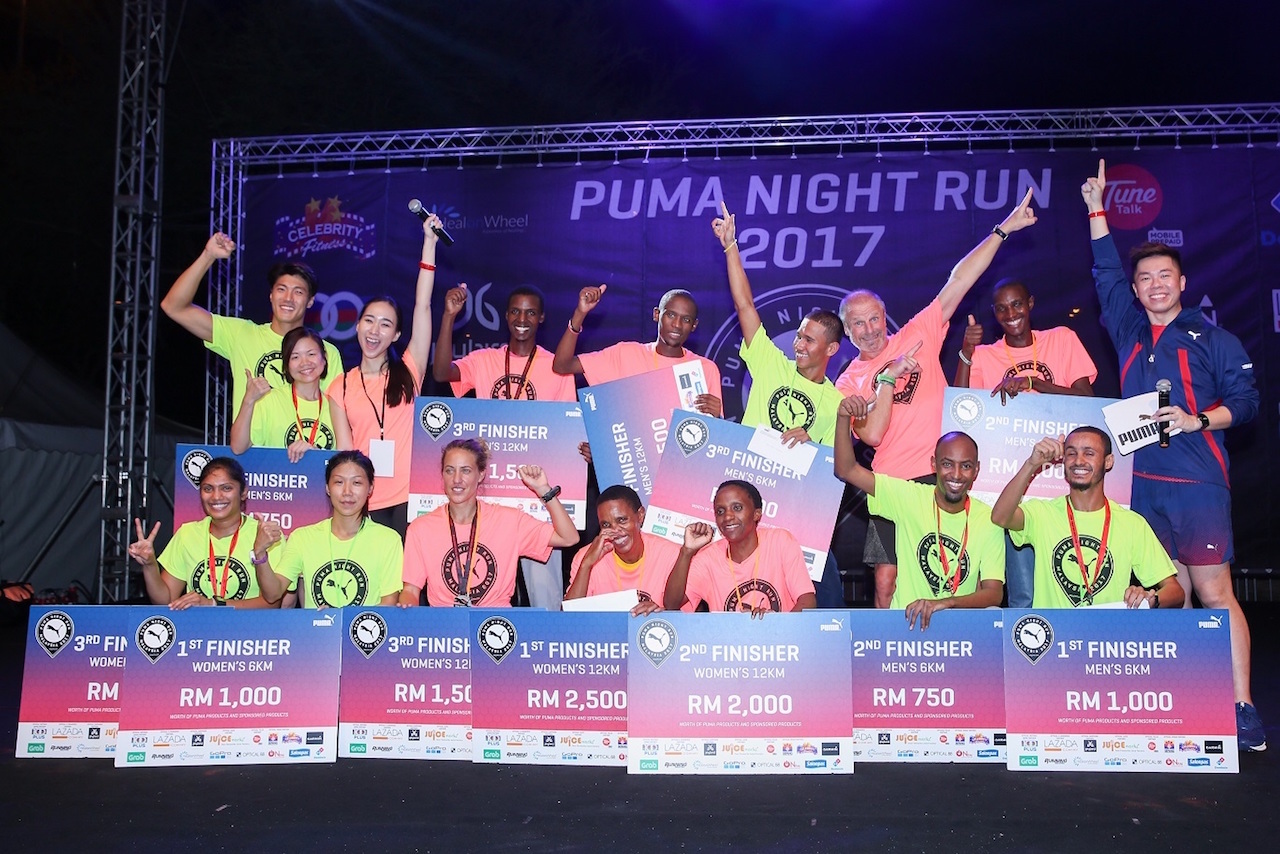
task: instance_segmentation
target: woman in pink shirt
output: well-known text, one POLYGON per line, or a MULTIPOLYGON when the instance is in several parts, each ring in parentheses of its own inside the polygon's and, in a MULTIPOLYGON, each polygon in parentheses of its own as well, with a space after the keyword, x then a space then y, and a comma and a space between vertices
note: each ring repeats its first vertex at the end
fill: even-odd
POLYGON ((559 487, 552 488, 540 466, 522 465, 517 469, 520 479, 546 506, 552 521, 546 524, 519 510, 480 500, 477 495, 488 468, 488 448, 481 439, 456 439, 446 445, 440 461, 447 504, 410 522, 406 536, 403 587, 398 604, 405 606, 419 605, 424 590, 428 606, 509 607, 515 588, 518 559, 527 555, 545 563, 553 547, 564 547, 578 543, 577 529, 558 497, 559 487))

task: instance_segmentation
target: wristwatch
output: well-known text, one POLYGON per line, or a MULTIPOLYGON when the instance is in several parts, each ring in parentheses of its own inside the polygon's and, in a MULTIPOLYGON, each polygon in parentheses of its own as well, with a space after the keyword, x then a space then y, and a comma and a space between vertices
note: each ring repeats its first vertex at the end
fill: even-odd
POLYGON ((544 494, 539 497, 542 503, 546 504, 557 497, 561 492, 561 486, 557 485, 544 494))
POLYGON ((1159 609, 1159 595, 1157 591, 1153 591, 1153 594, 1150 606, 1151 609, 1159 609))
POLYGON ((1201 426, 1201 431, 1207 431, 1210 427, 1210 422, 1208 416, 1203 412, 1197 413, 1197 418, 1201 426))

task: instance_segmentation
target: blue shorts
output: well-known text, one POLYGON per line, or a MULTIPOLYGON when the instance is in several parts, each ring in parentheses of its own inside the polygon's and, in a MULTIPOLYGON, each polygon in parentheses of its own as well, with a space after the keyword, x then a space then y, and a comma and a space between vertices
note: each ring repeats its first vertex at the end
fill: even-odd
POLYGON ((1208 566, 1231 563, 1234 559, 1231 519, 1231 495, 1228 487, 1213 484, 1176 482, 1142 477, 1134 473, 1132 493, 1132 509, 1144 517, 1169 555, 1186 566, 1208 566))

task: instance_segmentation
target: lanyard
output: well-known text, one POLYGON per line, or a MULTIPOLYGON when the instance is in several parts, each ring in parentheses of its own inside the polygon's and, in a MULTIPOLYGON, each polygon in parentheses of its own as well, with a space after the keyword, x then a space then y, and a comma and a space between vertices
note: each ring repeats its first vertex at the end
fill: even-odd
MULTIPOLYGON (((731 581, 734 585, 734 591, 738 598, 739 609, 754 610, 745 602, 744 594, 740 592, 740 586, 736 581, 734 570, 735 563, 732 558, 728 546, 726 545, 726 556, 731 581)), ((756 582, 758 578, 760 552, 762 549, 762 545, 758 540, 755 556, 751 582, 751 590, 755 590, 757 586, 756 582)))
POLYGON ((480 521, 480 504, 477 500, 475 516, 472 523, 468 550, 465 564, 463 564, 454 522, 449 509, 446 505, 446 514, 448 521, 455 566, 462 564, 461 589, 457 597, 458 604, 470 605, 470 571, 476 551, 480 521))
MULTIPOLYGON (((365 384, 363 373, 357 366, 357 371, 359 375, 363 391, 373 410, 374 415, 380 431, 380 439, 385 439, 385 431, 384 427, 385 423, 386 396, 385 383, 382 398, 381 412, 375 404, 374 404, 365 384)), ((388 365, 384 362, 384 370, 388 369, 388 365)), ((389 370, 387 382, 389 383, 389 370)))
POLYGON ((1077 561, 1080 568, 1085 594, 1081 600, 1086 604, 1091 603, 1093 594, 1092 586, 1097 580, 1100 574, 1101 568, 1105 562, 1111 517, 1110 501, 1105 502, 1105 513, 1099 549, 1091 581, 1088 570, 1083 558, 1080 539, 1078 534, 1072 505, 1069 496, 1066 503, 1066 509, 1077 561))
POLYGON ((936 593, 940 596, 950 577, 951 595, 956 595, 961 579, 961 571, 967 545, 969 526, 970 498, 966 495, 964 507, 965 519, 961 545, 957 558, 956 571, 952 576, 949 558, 941 537, 940 522, 941 513, 935 499, 935 507, 936 537, 940 561, 943 569, 943 576, 936 593))
POLYGON ((510 349, 508 345, 504 350, 504 380, 507 399, 514 400, 526 389, 526 382, 536 355, 536 345, 529 355, 522 373, 519 378, 514 396, 511 389, 510 349))
MULTIPOLYGON (((315 440, 320 423, 323 409, 324 396, 324 392, 318 392, 318 408, 317 415, 312 427, 310 436, 307 440, 308 444, 314 446, 315 440)), ((291 386, 292 393, 292 397, 299 437, 302 437, 303 429, 298 402, 298 397, 296 386, 291 386)))
POLYGON ((229 576, 231 556, 236 548, 238 537, 244 522, 243 513, 232 537, 226 560, 224 561, 221 582, 217 582, 215 574, 216 568, 213 536, 211 531, 209 537, 209 558, 207 563, 210 585, 216 599, 225 599, 229 576))
MULTIPOLYGON (((1031 346, 1032 352, 1032 363, 1033 376, 1040 373, 1039 368, 1038 359, 1036 353, 1036 341, 1034 331, 1031 335, 1032 342, 1031 346)), ((1011 375, 1015 377, 1018 375, 1018 369, 1013 357, 1012 348, 1006 343, 1006 355, 1009 360, 1011 375)))

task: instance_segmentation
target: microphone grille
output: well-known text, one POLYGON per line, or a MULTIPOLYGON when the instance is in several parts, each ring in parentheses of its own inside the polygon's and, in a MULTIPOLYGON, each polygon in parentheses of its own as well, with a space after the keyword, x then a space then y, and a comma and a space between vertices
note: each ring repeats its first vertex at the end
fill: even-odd
POLYGON ((421 201, 417 198, 413 198, 408 203, 408 207, 409 211, 416 214, 421 212, 423 208, 421 201))
POLYGON ((1163 378, 1157 381, 1156 386, 1157 391, 1162 392, 1167 392, 1171 390, 1172 384, 1170 380, 1163 378))

